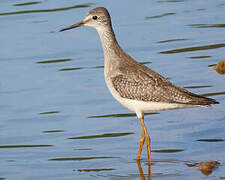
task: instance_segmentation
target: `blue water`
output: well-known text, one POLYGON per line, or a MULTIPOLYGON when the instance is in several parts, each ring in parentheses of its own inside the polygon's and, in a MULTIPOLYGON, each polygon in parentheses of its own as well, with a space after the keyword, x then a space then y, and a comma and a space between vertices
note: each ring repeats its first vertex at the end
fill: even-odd
MULTIPOLYGON (((118 1, 62 1, 58 0, 26 1, 18 1, 1 0, 0 5, 0 100, 0 179, 14 180, 47 179, 114 179, 138 179, 143 178, 135 161, 141 130, 139 120, 114 100, 105 85, 103 74, 104 59, 98 35, 94 29, 83 27, 59 34, 59 30, 80 21, 90 9, 99 6, 107 7, 111 15, 116 36, 123 49, 138 61, 142 62, 169 79, 175 84, 198 94, 205 94, 221 103, 208 108, 186 109, 171 111, 166 111, 146 116, 146 125, 151 135, 152 159, 152 179, 219 179, 225 177, 225 122, 225 83, 224 75, 219 74, 209 66, 225 59, 224 53, 225 35, 224 30, 225 4, 224 0, 174 0, 138 1, 132 0, 118 1), (208 177, 201 173, 197 167, 188 167, 185 163, 196 163, 210 160, 217 160, 220 164, 208 177), (171 50, 179 50, 175 53, 164 53, 171 50), (194 48, 203 46, 206 47, 198 51, 194 48), (197 141, 202 139, 208 139, 212 141, 197 141), (190 48, 182 53, 182 48, 190 48)), ((148 175, 147 153, 144 148, 141 164, 146 180, 148 175)))

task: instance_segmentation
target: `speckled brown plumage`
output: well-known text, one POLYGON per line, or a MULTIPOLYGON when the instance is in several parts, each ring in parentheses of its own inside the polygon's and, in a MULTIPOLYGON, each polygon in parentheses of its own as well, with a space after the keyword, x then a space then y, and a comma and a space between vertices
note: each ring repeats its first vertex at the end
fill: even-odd
POLYGON ((218 103, 214 99, 203 97, 190 92, 182 88, 175 86, 166 79, 157 73, 145 66, 132 60, 130 65, 125 63, 124 66, 119 68, 119 74, 111 79, 115 89, 119 93, 121 97, 129 99, 133 99, 141 101, 149 102, 176 103, 180 104, 199 105, 208 105, 218 103))

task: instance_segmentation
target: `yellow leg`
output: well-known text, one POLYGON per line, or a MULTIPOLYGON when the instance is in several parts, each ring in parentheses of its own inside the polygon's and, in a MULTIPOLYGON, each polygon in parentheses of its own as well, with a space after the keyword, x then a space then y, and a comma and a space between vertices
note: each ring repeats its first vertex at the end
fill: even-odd
POLYGON ((145 135, 143 127, 142 128, 142 133, 139 143, 139 147, 137 156, 137 160, 140 160, 140 158, 142 150, 145 140, 145 135))
POLYGON ((147 131, 146 127, 144 123, 144 114, 137 114, 141 122, 142 131, 142 135, 141 135, 139 147, 137 157, 137 162, 140 175, 140 180, 145 180, 145 178, 142 168, 141 169, 140 158, 142 150, 145 140, 146 139, 147 150, 148 156, 148 180, 151 180, 151 156, 150 141, 150 137, 147 131))
POLYGON ((144 116, 142 116, 141 118, 140 116, 141 125, 144 132, 144 135, 146 139, 147 150, 148 156, 148 162, 150 166, 151 164, 151 156, 150 141, 150 137, 147 131, 146 127, 144 123, 144 116))

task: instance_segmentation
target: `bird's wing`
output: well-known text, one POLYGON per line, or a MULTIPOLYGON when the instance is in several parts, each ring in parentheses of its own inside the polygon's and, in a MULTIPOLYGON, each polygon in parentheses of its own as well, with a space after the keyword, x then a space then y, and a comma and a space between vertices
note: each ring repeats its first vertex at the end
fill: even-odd
POLYGON ((171 103, 187 104, 194 105, 206 105, 216 103, 212 99, 199 96, 184 89, 179 87, 175 86, 166 79, 157 73, 146 67, 141 65, 141 68, 133 68, 132 71, 128 68, 120 69, 121 73, 115 76, 111 79, 114 87, 121 97, 129 99, 133 99, 137 100, 144 101, 171 103))

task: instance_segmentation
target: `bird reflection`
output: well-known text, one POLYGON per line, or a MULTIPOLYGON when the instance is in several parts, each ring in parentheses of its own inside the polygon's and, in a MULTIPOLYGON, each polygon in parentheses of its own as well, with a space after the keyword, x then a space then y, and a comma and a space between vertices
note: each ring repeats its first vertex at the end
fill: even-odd
MULTIPOLYGON (((144 175, 141 165, 140 160, 137 160, 137 163, 139 171, 140 176, 140 180, 146 180, 145 176, 144 175)), ((148 163, 148 176, 147 180, 151 180, 151 164, 148 163)))

